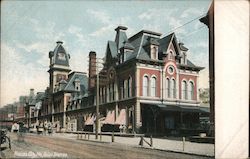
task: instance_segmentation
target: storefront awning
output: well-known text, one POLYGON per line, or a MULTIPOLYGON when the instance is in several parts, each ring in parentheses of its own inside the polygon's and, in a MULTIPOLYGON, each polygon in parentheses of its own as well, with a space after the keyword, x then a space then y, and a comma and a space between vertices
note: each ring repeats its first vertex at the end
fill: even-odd
POLYGON ((108 111, 107 115, 105 119, 102 123, 105 124, 112 124, 112 126, 115 122, 115 111, 114 110, 112 111, 108 111))
POLYGON ((152 107, 153 107, 157 109, 159 109, 163 111, 167 111, 182 112, 186 112, 201 113, 209 113, 209 108, 197 106, 181 105, 173 105, 157 104, 144 104, 152 107))
POLYGON ((88 116, 87 120, 85 121, 85 125, 93 125, 96 117, 95 116, 95 115, 90 116, 92 115, 88 116))
POLYGON ((120 113, 118 117, 115 122, 115 124, 120 125, 125 125, 126 123, 126 113, 125 109, 121 109, 120 113))

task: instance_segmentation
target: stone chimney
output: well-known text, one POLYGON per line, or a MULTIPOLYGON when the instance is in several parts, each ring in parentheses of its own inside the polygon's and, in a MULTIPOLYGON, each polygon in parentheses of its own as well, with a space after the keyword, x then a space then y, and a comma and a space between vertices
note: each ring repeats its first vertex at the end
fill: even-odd
POLYGON ((96 61, 97 63, 96 58, 96 52, 92 51, 89 53, 89 82, 88 87, 89 85, 89 90, 95 87, 95 83, 96 69, 97 69, 96 66, 96 61))

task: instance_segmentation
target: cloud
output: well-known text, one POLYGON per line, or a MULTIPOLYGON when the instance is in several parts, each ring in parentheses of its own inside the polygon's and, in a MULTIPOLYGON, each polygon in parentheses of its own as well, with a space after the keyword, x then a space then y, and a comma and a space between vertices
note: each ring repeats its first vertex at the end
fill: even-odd
MULTIPOLYGON (((174 9, 159 9, 151 8, 142 13, 138 16, 138 19, 144 21, 145 24, 144 27, 148 27, 148 29, 151 29, 155 31, 161 31, 166 32, 166 28, 169 28, 169 32, 174 29, 182 25, 183 23, 182 19, 181 19, 178 17, 176 17, 177 9, 173 8, 174 9)), ((182 35, 186 33, 185 29, 184 28, 179 28, 178 30, 174 30, 180 35, 181 33, 182 35)))
POLYGON ((200 9, 196 8, 189 8, 185 10, 184 10, 181 15, 180 17, 183 18, 187 18, 194 15, 202 15, 204 12, 204 8, 200 9))
POLYGON ((90 36, 95 37, 103 37, 111 34, 108 34, 119 25, 121 25, 128 26, 131 21, 131 17, 130 16, 116 17, 107 12, 108 11, 102 10, 96 10, 88 9, 87 12, 88 15, 89 13, 89 16, 93 16, 93 18, 96 22, 100 22, 102 23, 100 27, 96 29, 97 30, 89 34, 90 36))
POLYGON ((107 24, 110 23, 111 19, 111 18, 108 14, 108 13, 104 11, 101 11, 89 9, 86 11, 88 15, 89 13, 91 17, 92 16, 97 20, 103 23, 103 24, 107 24))
POLYGON ((109 24, 111 25, 104 26, 93 32, 89 34, 90 36, 99 37, 107 35, 109 32, 110 34, 110 31, 114 29, 115 25, 113 24, 109 24))
POLYGON ((14 101, 14 99, 17 100, 20 95, 27 95, 29 88, 35 88, 37 92, 37 90, 42 91, 46 88, 48 79, 48 74, 45 69, 36 67, 34 63, 22 64, 22 54, 18 49, 5 43, 2 43, 1 46, 1 102, 1 106, 14 101))
POLYGON ((82 44, 86 43, 87 40, 85 38, 83 32, 82 34, 82 29, 79 27, 72 25, 68 28, 68 32, 71 34, 75 35, 77 38, 78 42, 82 43, 82 44))

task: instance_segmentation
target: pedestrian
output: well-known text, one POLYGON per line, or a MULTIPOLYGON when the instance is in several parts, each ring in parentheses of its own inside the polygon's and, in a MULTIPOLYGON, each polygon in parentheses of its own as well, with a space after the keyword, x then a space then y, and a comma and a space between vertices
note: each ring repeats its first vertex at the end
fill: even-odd
POLYGON ((52 133, 52 127, 50 121, 48 124, 48 134, 51 135, 52 133))

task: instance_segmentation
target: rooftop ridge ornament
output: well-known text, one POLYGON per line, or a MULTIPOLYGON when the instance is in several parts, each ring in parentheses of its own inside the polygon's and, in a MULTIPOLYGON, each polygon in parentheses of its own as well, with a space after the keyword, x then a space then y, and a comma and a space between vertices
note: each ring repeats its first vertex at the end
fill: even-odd
POLYGON ((62 41, 58 41, 55 43, 59 44, 63 44, 63 42, 62 41))

